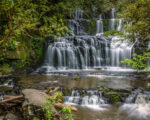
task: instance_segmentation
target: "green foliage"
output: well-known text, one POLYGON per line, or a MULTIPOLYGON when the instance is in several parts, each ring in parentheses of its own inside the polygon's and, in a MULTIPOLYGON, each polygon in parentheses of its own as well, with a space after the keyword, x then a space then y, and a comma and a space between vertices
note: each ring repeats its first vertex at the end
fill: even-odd
POLYGON ((130 24, 126 26, 126 30, 130 33, 129 36, 133 40, 135 40, 135 38, 139 38, 140 42, 144 42, 145 44, 144 38, 148 36, 150 36, 150 16, 149 12, 150 6, 150 0, 130 0, 132 1, 126 0, 130 3, 126 4, 126 8, 125 6, 122 13, 121 12, 122 16, 126 22, 130 23, 130 24))
POLYGON ((108 93, 108 98, 110 99, 111 103, 115 104, 115 103, 119 102, 120 99, 118 93, 116 92, 112 93, 108 93))
POLYGON ((150 87, 150 83, 147 83, 147 86, 150 87))
POLYGON ((124 34, 124 32, 122 31, 111 30, 109 31, 104 32, 105 37, 106 36, 110 36, 108 35, 112 36, 116 36, 115 35, 119 36, 123 36, 124 34))
MULTIPOLYGON (((150 67, 148 66, 146 62, 147 62, 148 59, 150 59, 150 52, 147 52, 142 55, 133 54, 133 58, 131 59, 126 59, 120 62, 123 64, 128 64, 126 65, 130 66, 135 69, 139 72, 141 72, 141 70, 143 70, 150 71, 150 67)), ((147 83, 147 86, 150 87, 150 83, 147 83)), ((150 75, 146 76, 149 78, 150 78, 150 75)))
POLYGON ((71 113, 72 113, 71 109, 67 107, 62 107, 62 112, 64 115, 63 119, 61 120, 74 120, 71 113))
POLYGON ((61 103, 63 101, 63 97, 61 92, 55 92, 53 96, 50 96, 49 102, 50 101, 52 103, 61 103))
MULTIPOLYGON (((45 105, 46 106, 42 107, 43 112, 44 110, 45 116, 45 120, 52 120, 53 119, 53 115, 54 111, 53 112, 54 106, 53 104, 55 103, 59 103, 63 101, 63 97, 61 92, 55 92, 53 96, 49 96, 51 97, 49 99, 45 101, 45 105)), ((62 107, 62 109, 58 112, 62 114, 62 120, 75 120, 72 118, 71 109, 67 107, 62 107)), ((40 120, 40 119, 36 117, 35 116, 33 120, 40 120)))
POLYGON ((14 41, 8 41, 10 42, 6 43, 6 49, 10 51, 12 51, 16 50, 17 46, 16 45, 16 41, 12 40, 14 41))
POLYGON ((146 62, 148 58, 149 60, 150 56, 150 53, 148 52, 147 52, 142 55, 133 54, 132 57, 132 59, 126 59, 120 62, 123 64, 127 64, 127 65, 132 67, 134 69, 138 70, 138 72, 142 72, 140 71, 144 69, 147 70, 149 70, 150 69, 147 65, 146 62))
MULTIPOLYGON (((72 18, 72 14, 74 9, 77 8, 85 11, 84 17, 88 18, 92 18, 93 12, 97 15, 100 13, 104 13, 108 11, 113 7, 117 7, 116 6, 119 0, 77 0, 79 1, 71 0, 17 0, 1 0, 0 3, 0 58, 0 63, 1 65, 7 63, 9 59, 8 60, 7 56, 10 51, 20 51, 22 50, 26 52, 24 57, 22 58, 21 62, 15 61, 15 64, 10 61, 9 65, 10 64, 16 65, 17 68, 21 68, 26 66, 31 65, 31 62, 37 63, 37 62, 42 55, 43 47, 43 43, 46 37, 56 37, 65 36, 71 33, 67 26, 67 20, 68 18, 72 18)), ((89 26, 92 26, 90 30, 88 32, 93 34, 94 29, 96 25, 95 21, 91 20, 91 22, 89 22, 89 26)))

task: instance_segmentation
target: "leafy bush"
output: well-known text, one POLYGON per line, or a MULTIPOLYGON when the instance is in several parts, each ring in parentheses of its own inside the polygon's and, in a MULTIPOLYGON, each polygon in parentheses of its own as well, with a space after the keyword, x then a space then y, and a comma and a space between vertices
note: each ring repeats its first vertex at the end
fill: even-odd
MULTIPOLYGON (((45 120, 52 120, 53 118, 53 113, 54 105, 52 104, 57 103, 59 103, 63 101, 63 97, 61 92, 55 92, 53 96, 49 96, 51 97, 47 100, 46 99, 45 105, 46 106, 41 109, 45 112, 45 120)), ((62 108, 59 112, 62 116, 62 120, 75 120, 72 118, 71 109, 67 107, 62 107, 62 108)), ((41 120, 38 118, 34 117, 34 119, 32 120, 41 120)))
POLYGON ((17 46, 16 45, 16 41, 12 40, 7 43, 6 44, 6 49, 10 51, 16 50, 17 46))
POLYGON ((148 52, 146 53, 145 53, 142 55, 133 54, 132 57, 132 59, 126 59, 120 62, 123 64, 127 64, 125 65, 132 66, 130 67, 139 71, 137 72, 141 72, 141 70, 149 70, 150 68, 147 64, 146 61, 147 63, 147 61, 150 57, 150 53, 148 52))
MULTIPOLYGON (((150 68, 147 64, 147 60, 150 59, 150 52, 146 52, 142 55, 133 54, 132 57, 134 58, 130 59, 126 59, 120 62, 123 64, 127 64, 125 65, 131 66, 131 68, 135 69, 139 72, 141 72, 143 70, 150 71, 150 68)), ((147 86, 150 87, 150 83, 148 83, 147 86)), ((150 78, 150 75, 146 76, 149 78, 150 78)))

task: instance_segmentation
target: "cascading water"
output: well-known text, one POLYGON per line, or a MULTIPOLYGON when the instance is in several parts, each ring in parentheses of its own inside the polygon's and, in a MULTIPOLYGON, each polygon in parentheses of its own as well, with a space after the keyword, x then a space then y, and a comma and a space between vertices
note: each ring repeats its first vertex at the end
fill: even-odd
POLYGON ((128 113, 129 116, 135 118, 139 120, 149 120, 150 116, 150 92, 145 92, 147 91, 142 92, 141 90, 137 90, 133 91, 131 95, 130 94, 128 98, 126 98, 126 103, 123 104, 120 109, 120 112, 124 112, 128 113))
POLYGON ((110 40, 112 39, 107 39, 109 38, 103 36, 103 39, 102 37, 94 36, 75 36, 77 37, 72 37, 60 38, 56 40, 56 42, 50 45, 49 46, 47 52, 47 58, 45 62, 45 65, 48 66, 49 70, 60 69, 82 69, 91 68, 99 66, 103 66, 110 65, 110 57, 109 59, 110 53, 110 40))
POLYGON ((122 38, 116 36, 112 38, 111 49, 111 65, 115 67, 115 66, 119 67, 120 65, 120 61, 121 61, 127 58, 130 59, 131 58, 132 50, 132 45, 128 44, 128 42, 127 41, 123 41, 123 39, 121 42, 121 40, 122 38))
POLYGON ((102 92, 101 91, 93 90, 73 90, 71 94, 71 96, 66 96, 65 99, 65 104, 78 105, 82 106, 83 107, 87 107, 92 109, 103 110, 106 108, 102 107, 108 105, 108 103, 102 95, 102 92))
POLYGON ((102 15, 99 15, 99 17, 97 21, 97 32, 95 33, 99 34, 103 34, 103 24, 102 15))
POLYGON ((72 29, 72 34, 73 36, 78 35, 86 35, 87 34, 84 30, 84 26, 81 24, 86 22, 86 19, 82 18, 84 17, 84 11, 76 9, 75 10, 73 15, 73 19, 69 19, 68 22, 68 26, 71 31, 72 29))
MULTIPOLYGON (((84 18, 84 11, 76 9, 73 15, 73 19, 68 20, 69 24, 69 28, 72 30, 73 34, 72 36, 66 37, 62 37, 58 38, 52 43, 48 45, 46 57, 44 64, 42 68, 49 72, 52 71, 58 70, 79 69, 88 69, 106 67, 120 67, 123 65, 120 65, 120 61, 126 58, 131 58, 131 54, 132 48, 125 42, 123 43, 119 40, 123 38, 112 36, 105 36, 103 35, 104 29, 102 15, 99 15, 99 17, 97 21, 97 27, 96 34, 95 36, 91 36, 86 32, 85 31, 85 25, 82 24, 89 20, 84 18)), ((115 30, 121 30, 122 28, 122 19, 115 19, 116 10, 113 8, 111 12, 111 17, 109 25, 109 29, 114 30, 114 26, 115 26, 115 30), (113 22, 113 21, 117 21, 118 22, 113 22)))
POLYGON ((115 8, 112 8, 111 15, 111 17, 109 21, 109 28, 107 29, 112 30, 114 30, 121 31, 123 27, 122 19, 116 19, 115 16, 116 16, 116 12, 115 8))

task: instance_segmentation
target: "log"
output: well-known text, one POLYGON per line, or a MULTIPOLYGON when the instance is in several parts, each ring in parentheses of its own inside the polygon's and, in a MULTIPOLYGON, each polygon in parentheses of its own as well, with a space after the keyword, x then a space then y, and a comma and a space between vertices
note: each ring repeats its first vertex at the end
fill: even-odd
POLYGON ((53 103, 54 106, 59 108, 66 107, 70 108, 72 111, 77 111, 77 108, 73 106, 66 105, 62 103, 53 103))
POLYGON ((9 102, 20 99, 24 98, 23 95, 17 96, 13 96, 5 95, 4 98, 4 100, 0 101, 0 105, 1 104, 9 102))

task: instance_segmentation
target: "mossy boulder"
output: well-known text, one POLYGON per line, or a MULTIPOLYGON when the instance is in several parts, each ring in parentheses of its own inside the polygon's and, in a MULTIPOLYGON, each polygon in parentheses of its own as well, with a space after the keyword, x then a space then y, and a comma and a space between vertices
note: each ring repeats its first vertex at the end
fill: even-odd
POLYGON ((103 95, 107 98, 108 98, 110 103, 114 104, 118 102, 120 102, 120 97, 118 93, 116 92, 109 92, 103 95))
POLYGON ((101 91, 102 91, 103 96, 106 97, 111 104, 115 104, 119 102, 124 102, 126 98, 126 96, 127 98, 130 93, 131 95, 131 91, 130 90, 120 89, 107 88, 103 87, 98 87, 98 90, 101 91))
POLYGON ((64 96, 71 96, 72 90, 72 88, 62 88, 62 92, 64 96))

